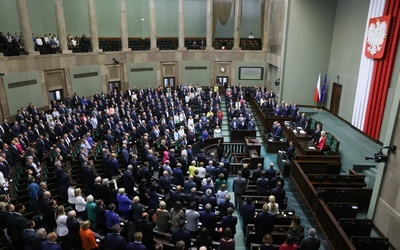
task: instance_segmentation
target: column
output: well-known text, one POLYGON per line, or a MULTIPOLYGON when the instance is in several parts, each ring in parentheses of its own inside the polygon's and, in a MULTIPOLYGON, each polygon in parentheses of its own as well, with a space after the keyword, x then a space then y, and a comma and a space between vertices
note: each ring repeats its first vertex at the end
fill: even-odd
POLYGON ((178 42, 179 46, 178 48, 179 50, 183 50, 187 48, 185 48, 184 27, 184 0, 179 0, 178 7, 178 28, 179 32, 178 37, 178 42))
POLYGON ((94 52, 102 52, 102 51, 100 48, 99 50, 98 33, 97 18, 96 9, 95 0, 88 0, 89 23, 90 27, 90 39, 93 53, 94 52))
POLYGON ((270 0, 265 0, 264 11, 264 17, 261 18, 263 18, 264 26, 263 26, 264 28, 262 36, 262 50, 267 51, 271 50, 270 49, 269 40, 269 26, 270 6, 270 0))
POLYGON ((236 50, 240 50, 240 36, 241 24, 242 6, 242 0, 235 0, 235 10, 234 29, 234 44, 233 49, 236 50))
POLYGON ((213 0, 207 0, 207 18, 206 37, 206 49, 208 50, 212 50, 213 48, 212 40, 213 34, 213 0))
POLYGON ((37 55, 40 53, 34 50, 34 44, 32 38, 32 32, 31 28, 28 14, 26 4, 26 0, 16 0, 17 9, 18 13, 19 20, 21 32, 22 32, 22 36, 24 43, 24 48, 27 53, 31 55, 37 55))
POLYGON ((121 26, 121 43, 122 51, 131 51, 131 50, 128 45, 128 28, 127 17, 126 4, 126 0, 120 0, 120 4, 121 26))
POLYGON ((60 49, 62 53, 72 53, 72 51, 68 49, 67 39, 67 35, 65 21, 63 6, 63 0, 54 0, 56 15, 56 20, 58 36, 59 37, 60 49))
POLYGON ((153 50, 157 50, 157 44, 156 27, 156 19, 155 8, 155 4, 154 0, 149 0, 149 4, 150 22, 150 49, 153 50))

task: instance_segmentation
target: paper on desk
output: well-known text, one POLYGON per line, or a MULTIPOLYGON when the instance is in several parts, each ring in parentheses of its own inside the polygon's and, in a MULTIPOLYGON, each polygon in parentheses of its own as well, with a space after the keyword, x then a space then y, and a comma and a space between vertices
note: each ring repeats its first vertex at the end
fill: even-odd
POLYGON ((307 147, 311 150, 315 150, 315 147, 307 147))

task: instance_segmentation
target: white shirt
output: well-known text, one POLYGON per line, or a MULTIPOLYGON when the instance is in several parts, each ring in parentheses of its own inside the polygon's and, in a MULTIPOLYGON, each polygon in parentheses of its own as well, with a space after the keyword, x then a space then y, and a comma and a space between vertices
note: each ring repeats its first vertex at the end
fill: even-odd
POLYGON ((222 137, 222 133, 221 129, 214 129, 214 138, 221 138, 222 137))
POLYGON ((68 195, 68 203, 72 204, 76 204, 76 202, 77 202, 75 197, 74 188, 70 187, 69 187, 67 191, 68 195))
POLYGON ((76 205, 75 207, 77 212, 82 212, 86 210, 86 202, 82 196, 78 196, 77 198, 76 196, 76 205))
POLYGON ((59 237, 66 236, 68 234, 68 230, 66 222, 67 218, 67 216, 65 215, 61 215, 57 217, 56 221, 57 225, 56 230, 57 235, 61 236, 59 237))
POLYGON ((43 42, 41 38, 37 38, 36 40, 36 44, 40 46, 44 45, 43 44, 43 42))
POLYGON ((273 214, 275 214, 275 215, 279 213, 279 206, 276 202, 275 205, 275 210, 272 210, 271 207, 271 203, 272 202, 268 203, 269 209, 268 211, 273 214))
POLYGON ((92 117, 91 119, 91 123, 94 129, 96 129, 98 124, 97 118, 96 117, 92 117))
POLYGON ((206 175, 206 169, 203 167, 199 167, 197 168, 198 172, 198 176, 201 178, 204 178, 206 175))
POLYGON ((0 185, 4 185, 6 182, 6 181, 2 172, 0 172, 0 185))

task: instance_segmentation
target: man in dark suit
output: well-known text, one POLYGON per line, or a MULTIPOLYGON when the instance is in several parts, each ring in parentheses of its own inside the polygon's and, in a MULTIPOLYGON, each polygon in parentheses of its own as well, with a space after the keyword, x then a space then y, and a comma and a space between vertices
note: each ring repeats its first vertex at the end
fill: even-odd
POLYGON ((270 179, 270 187, 268 188, 272 189, 276 187, 279 180, 281 183, 283 188, 284 186, 284 179, 281 175, 280 169, 276 171, 276 176, 274 178, 270 179))
POLYGON ((32 249, 33 245, 33 241, 35 240, 35 229, 34 231, 35 226, 35 222, 32 220, 28 220, 26 223, 26 227, 23 231, 23 237, 26 244, 26 249, 32 249), (30 247, 32 248, 29 248, 30 247))
POLYGON ((270 180, 274 177, 275 177, 276 173, 276 170, 274 168, 274 163, 270 163, 269 169, 265 170, 266 177, 269 181, 270 180))
POLYGON ((175 191, 171 191, 171 200, 173 204, 177 202, 178 201, 179 201, 183 204, 184 204, 185 198, 185 196, 182 191, 182 187, 179 185, 177 186, 175 191))
POLYGON ((265 171, 262 171, 262 173, 261 177, 257 179, 256 183, 257 187, 257 195, 262 196, 266 196, 268 193, 269 184, 269 180, 266 178, 266 174, 265 171))
POLYGON ((143 236, 143 243, 148 249, 152 249, 154 246, 154 237, 152 224, 148 221, 149 216, 146 212, 142 214, 142 218, 137 222, 136 229, 137 233, 138 231, 142 232, 143 236))
POLYGON ((161 189, 164 195, 168 194, 169 197, 170 188, 171 184, 171 180, 172 180, 168 173, 168 171, 164 171, 162 177, 161 175, 158 181, 158 185, 161 189))
POLYGON ((300 250, 317 250, 319 249, 321 244, 319 239, 315 238, 315 237, 317 233, 315 229, 314 228, 310 228, 309 230, 309 234, 307 238, 303 238, 303 239, 300 244, 299 247, 300 250))
POLYGON ((253 183, 256 183, 257 179, 260 178, 263 170, 262 169, 262 164, 260 163, 258 164, 257 165, 257 169, 254 170, 252 176, 253 183))
POLYGON ((191 249, 191 239, 190 232, 185 229, 185 224, 184 222, 180 222, 179 224, 179 228, 177 229, 172 230, 172 241, 175 246, 178 241, 184 241, 185 243, 185 249, 191 249))
POLYGON ((234 193, 235 197, 235 208, 239 210, 241 209, 242 205, 242 195, 244 195, 246 190, 246 183, 247 185, 246 178, 245 180, 242 176, 242 172, 240 171, 238 171, 237 177, 234 178, 232 186, 232 189, 234 193))
POLYGON ((26 227, 27 218, 23 215, 23 214, 25 210, 25 206, 21 203, 19 203, 15 205, 15 212, 10 216, 9 221, 11 227, 11 231, 9 232, 7 231, 11 239, 13 245, 15 249, 24 249, 25 247, 25 242, 23 238, 23 231, 26 227))
POLYGON ((114 153, 112 153, 110 157, 109 166, 110 176, 111 174, 112 179, 118 179, 121 174, 122 176, 122 172, 120 171, 118 161, 116 159, 116 154, 114 153))
POLYGON ((172 170, 172 174, 174 178, 172 181, 173 184, 178 185, 183 185, 183 183, 185 179, 185 176, 184 178, 183 173, 181 169, 181 164, 177 164, 176 166, 177 167, 172 170))
POLYGON ((127 193, 128 197, 133 198, 134 194, 135 179, 134 179, 132 171, 133 171, 133 167, 132 165, 128 165, 127 169, 124 171, 123 178, 123 186, 125 189, 127 193))
POLYGON ((321 130, 320 126, 321 128, 320 124, 317 124, 316 129, 315 133, 314 131, 313 139, 313 143, 316 145, 317 145, 321 136, 321 130))
POLYGON ((120 235, 121 229, 119 224, 115 224, 112 228, 112 233, 108 233, 106 237, 106 243, 109 248, 109 249, 124 250, 126 249, 126 242, 124 238, 120 235))
POLYGON ((229 194, 228 193, 225 197, 225 200, 221 201, 219 205, 218 206, 219 213, 220 217, 226 216, 227 214, 227 210, 230 208, 234 209, 234 204, 231 202, 230 201, 231 198, 229 194))
POLYGON ((243 222, 242 226, 243 234, 246 235, 247 235, 247 225, 250 224, 254 223, 255 210, 255 206, 252 202, 252 198, 248 197, 250 198, 247 198, 245 203, 242 206, 241 213, 243 222))
POLYGON ((204 149, 201 149, 199 154, 197 156, 197 160, 200 165, 200 162, 203 162, 205 166, 207 163, 207 159, 204 152, 204 149))
POLYGON ((129 159, 130 153, 128 149, 127 150, 127 145, 124 143, 122 146, 121 155, 122 153, 122 162, 124 167, 127 167, 129 163, 129 159))
POLYGON ((280 123, 277 123, 277 127, 275 132, 272 137, 273 140, 278 141, 281 139, 282 135, 282 128, 280 123))
POLYGON ((291 161, 295 150, 293 143, 293 141, 290 141, 289 144, 288 149, 287 147, 286 152, 287 160, 291 161))
POLYGON ((194 188, 196 188, 196 183, 193 182, 193 176, 189 176, 189 179, 185 181, 184 182, 184 192, 185 194, 189 194, 191 193, 191 189, 194 188))
POLYGON ((284 189, 282 188, 282 184, 279 180, 277 183, 277 187, 272 189, 271 191, 271 195, 274 195, 276 200, 276 204, 277 202, 279 206, 281 208, 283 208, 283 204, 286 197, 286 193, 284 189))
POLYGON ((201 203, 204 207, 206 204, 210 204, 212 207, 212 211, 217 206, 217 202, 216 197, 212 195, 212 190, 206 190, 205 194, 203 195, 202 195, 201 199, 201 203))
POLYGON ((51 232, 47 235, 46 239, 48 240, 42 242, 42 250, 62 250, 61 245, 57 243, 57 234, 55 232, 51 232))
POLYGON ((138 231, 136 231, 134 235, 134 242, 129 242, 127 246, 126 250, 145 250, 147 249, 145 245, 143 243, 142 245, 142 240, 143 236, 142 232, 138 231))
POLYGON ((214 235, 217 222, 217 218, 214 212, 211 211, 211 204, 206 204, 205 206, 205 210, 200 212, 200 216, 199 221, 202 222, 202 226, 207 228, 207 229, 209 232, 210 236, 214 235))
POLYGON ((229 227, 232 231, 234 236, 236 232, 236 225, 238 220, 236 216, 233 216, 233 207, 232 209, 231 207, 227 209, 227 215, 222 217, 221 224, 223 231, 227 228, 229 227))
POLYGON ((261 243, 263 238, 265 234, 269 234, 273 231, 275 222, 275 215, 268 212, 269 208, 267 204, 264 204, 262 209, 264 210, 261 213, 257 214, 257 216, 255 220, 255 229, 257 241, 261 243))

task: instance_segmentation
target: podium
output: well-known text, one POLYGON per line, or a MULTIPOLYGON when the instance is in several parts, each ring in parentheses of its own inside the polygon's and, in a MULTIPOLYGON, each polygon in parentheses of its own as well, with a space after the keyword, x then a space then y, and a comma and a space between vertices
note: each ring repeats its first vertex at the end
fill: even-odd
POLYGON ((262 145, 258 139, 249 137, 247 137, 246 136, 245 141, 249 154, 251 151, 251 155, 248 156, 253 157, 255 157, 254 152, 254 150, 257 154, 256 158, 260 156, 260 152, 261 148, 262 145))

